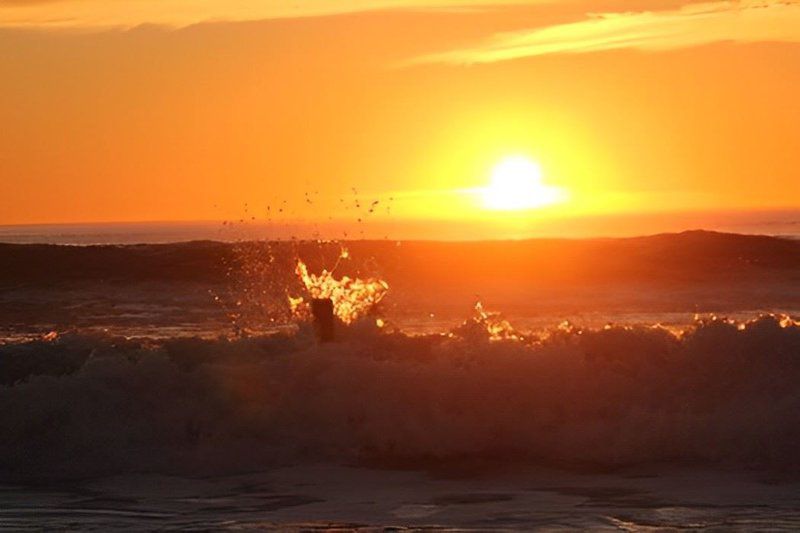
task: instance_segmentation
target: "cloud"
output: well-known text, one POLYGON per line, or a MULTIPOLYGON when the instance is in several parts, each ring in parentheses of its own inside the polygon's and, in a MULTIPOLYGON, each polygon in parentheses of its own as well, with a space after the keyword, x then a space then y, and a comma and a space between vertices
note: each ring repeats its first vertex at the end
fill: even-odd
POLYGON ((0 0, 0 27, 47 28, 124 28, 147 24, 181 27, 209 21, 240 21, 317 16, 390 9, 426 9, 458 10, 484 6, 545 3, 554 0, 0 0))
POLYGON ((783 1, 722 1, 687 5, 675 10, 627 12, 593 14, 581 21, 510 33, 498 34, 486 42, 477 46, 438 53, 415 59, 411 63, 443 63, 466 64, 486 63, 553 54, 572 54, 624 49, 656 51, 691 47, 718 42, 783 42, 800 43, 800 2, 795 0, 783 1))

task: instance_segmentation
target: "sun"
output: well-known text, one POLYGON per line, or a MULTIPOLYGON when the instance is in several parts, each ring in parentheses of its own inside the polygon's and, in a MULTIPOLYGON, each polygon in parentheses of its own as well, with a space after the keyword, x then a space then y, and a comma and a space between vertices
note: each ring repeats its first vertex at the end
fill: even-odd
POLYGON ((538 163, 524 156, 512 156, 502 159, 492 170, 488 186, 480 190, 484 205, 487 209, 508 211, 538 208, 561 202, 565 199, 565 191, 561 188, 545 185, 542 181, 542 170, 538 163))

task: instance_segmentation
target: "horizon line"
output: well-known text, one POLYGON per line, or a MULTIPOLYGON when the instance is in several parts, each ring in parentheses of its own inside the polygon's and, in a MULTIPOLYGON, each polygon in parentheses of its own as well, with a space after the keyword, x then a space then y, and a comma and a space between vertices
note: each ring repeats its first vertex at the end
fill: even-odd
MULTIPOLYGON (((24 222, 0 222, 0 228, 58 226, 94 226, 180 224, 233 224, 244 223, 285 225, 290 224, 313 226, 347 223, 357 225, 357 221, 343 218, 315 221, 300 219, 287 219, 278 221, 261 219, 229 219, 193 218, 191 219, 147 219, 125 220, 73 221, 24 222)), ((611 213, 592 213, 550 216, 543 220, 556 222, 560 221, 599 218, 616 218, 697 215, 751 215, 777 213, 787 214, 794 213, 800 214, 800 205, 790 207, 775 207, 759 209, 728 208, 722 209, 685 209, 658 211, 630 211, 611 213)), ((451 224, 472 224, 483 221, 463 218, 403 218, 394 220, 381 218, 363 220, 362 224, 372 222, 406 224, 434 223, 451 224)))

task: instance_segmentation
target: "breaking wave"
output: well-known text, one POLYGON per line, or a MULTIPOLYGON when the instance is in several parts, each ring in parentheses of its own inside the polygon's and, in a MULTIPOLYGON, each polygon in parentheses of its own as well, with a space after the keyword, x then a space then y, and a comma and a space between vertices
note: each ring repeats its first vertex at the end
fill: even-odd
POLYGON ((0 470, 7 479, 57 478, 137 471, 208 473, 262 468, 301 461, 329 460, 391 464, 487 458, 497 462, 526 461, 558 465, 612 467, 655 461, 726 463, 797 469, 800 433, 800 324, 785 317, 763 316, 745 323, 708 318, 679 333, 652 326, 580 330, 565 325, 536 336, 499 338, 475 319, 448 335, 411 336, 363 322, 345 328, 339 342, 317 345, 307 327, 292 335, 210 340, 192 338, 151 341, 76 334, 0 346, 0 470))

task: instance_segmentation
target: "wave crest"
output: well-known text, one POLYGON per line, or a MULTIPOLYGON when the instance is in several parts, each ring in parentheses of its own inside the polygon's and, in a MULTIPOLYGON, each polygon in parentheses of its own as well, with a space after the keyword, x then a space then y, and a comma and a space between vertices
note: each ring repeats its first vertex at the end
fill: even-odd
POLYGON ((555 328, 539 339, 497 340, 461 330, 448 335, 407 336, 401 332, 388 333, 363 322, 347 329, 340 342, 318 346, 307 328, 294 335, 212 340, 135 341, 100 335, 66 335, 53 339, 0 346, 0 471, 19 478, 88 475, 124 471, 203 472, 261 468, 298 460, 388 461, 445 460, 477 455, 495 460, 612 467, 653 461, 699 461, 796 468, 800 431, 800 324, 784 317, 765 316, 743 323, 708 318, 677 334, 660 327, 555 328))

